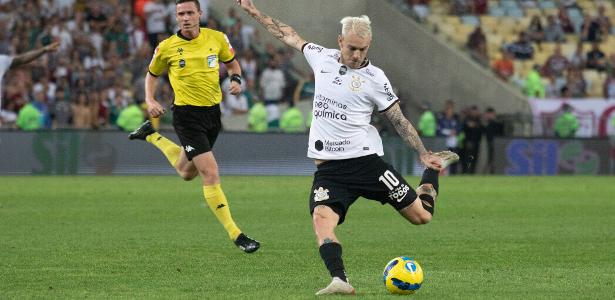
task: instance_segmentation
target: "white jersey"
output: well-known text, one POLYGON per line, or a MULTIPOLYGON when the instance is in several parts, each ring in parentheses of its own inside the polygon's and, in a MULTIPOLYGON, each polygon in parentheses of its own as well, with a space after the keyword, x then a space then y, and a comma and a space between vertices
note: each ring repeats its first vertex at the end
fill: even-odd
POLYGON ((313 116, 309 136, 308 157, 325 160, 336 160, 352 158, 373 154, 384 155, 382 141, 376 128, 370 124, 372 112, 375 106, 381 112, 385 111, 397 102, 398 98, 393 92, 391 84, 382 70, 368 63, 364 68, 352 69, 340 63, 340 51, 336 49, 328 49, 313 43, 308 43, 303 46, 302 51, 312 69, 315 77, 315 91, 313 105, 313 116))
POLYGON ((4 75, 10 67, 12 63, 13 59, 11 56, 4 55, 0 55, 0 112, 2 109, 2 80, 4 75))

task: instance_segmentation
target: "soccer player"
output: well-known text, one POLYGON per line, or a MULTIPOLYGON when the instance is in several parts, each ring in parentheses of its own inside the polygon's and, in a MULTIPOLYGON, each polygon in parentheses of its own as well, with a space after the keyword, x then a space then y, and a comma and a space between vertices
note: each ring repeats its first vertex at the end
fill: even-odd
POLYGON ((218 74, 219 62, 224 63, 231 79, 230 92, 235 95, 241 93, 241 68, 235 57, 233 49, 224 33, 217 31, 199 27, 199 19, 202 13, 198 0, 176 0, 176 19, 180 29, 177 33, 161 42, 155 51, 145 78, 145 97, 148 113, 156 119, 166 111, 154 97, 157 84, 157 77, 167 70, 175 95, 173 106, 173 126, 181 143, 181 147, 155 131, 151 123, 147 121, 129 135, 129 140, 138 139, 145 140, 159 149, 184 180, 192 180, 199 174, 202 180, 204 197, 210 209, 221 223, 236 246, 248 254, 259 249, 260 243, 242 233, 232 218, 227 200, 221 187, 217 164, 212 149, 221 128, 221 113, 219 104, 222 98, 218 74))
POLYGON ((1 84, 4 74, 10 69, 21 65, 26 64, 38 58, 46 53, 53 52, 57 50, 60 44, 58 42, 54 42, 49 44, 38 49, 33 50, 14 56, 0 55, 0 125, 5 113, 2 110, 2 97, 1 84))
POLYGON ((343 223, 349 206, 360 196, 391 205, 405 218, 413 224, 426 224, 432 219, 438 187, 438 174, 441 169, 458 160, 458 156, 451 152, 432 153, 426 150, 415 129, 402 113, 398 99, 383 71, 373 65, 367 57, 372 35, 369 17, 343 17, 341 33, 338 38, 339 49, 329 49, 314 43, 308 43, 298 35, 293 28, 259 11, 251 0, 236 0, 246 12, 260 23, 274 36, 289 46, 303 52, 315 75, 315 92, 313 104, 313 119, 309 136, 308 157, 314 158, 317 166, 309 200, 313 226, 322 259, 332 278, 331 284, 315 294, 353 294, 355 290, 349 283, 345 273, 342 257, 342 247, 334 232, 336 226, 343 223), (399 172, 380 158, 383 154, 382 142, 377 131, 369 122, 374 106, 391 121, 399 135, 418 152, 421 161, 427 168, 415 193, 399 172))

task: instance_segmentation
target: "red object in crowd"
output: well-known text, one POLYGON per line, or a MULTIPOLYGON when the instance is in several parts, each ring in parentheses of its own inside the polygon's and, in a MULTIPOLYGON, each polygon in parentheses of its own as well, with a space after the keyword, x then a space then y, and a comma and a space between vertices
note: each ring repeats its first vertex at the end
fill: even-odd
POLYGON ((144 13, 144 6, 148 3, 152 1, 150 0, 135 0, 134 6, 134 10, 135 14, 143 19, 146 17, 144 13))

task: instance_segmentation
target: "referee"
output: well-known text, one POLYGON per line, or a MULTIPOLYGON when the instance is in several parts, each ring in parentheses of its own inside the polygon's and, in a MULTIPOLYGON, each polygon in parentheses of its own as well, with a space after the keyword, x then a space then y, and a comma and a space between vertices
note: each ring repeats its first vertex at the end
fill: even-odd
POLYGON ((198 0, 176 0, 176 19, 180 29, 177 33, 161 42, 155 50, 145 81, 145 99, 149 114, 153 117, 159 117, 166 111, 154 97, 159 76, 166 70, 175 94, 173 106, 173 126, 182 146, 180 146, 156 132, 148 120, 129 135, 129 140, 138 139, 145 140, 161 150, 171 164, 182 178, 188 181, 200 175, 202 180, 204 197, 210 209, 216 216, 238 248, 250 254, 260 248, 259 242, 243 234, 232 218, 227 200, 221 188, 218 167, 212 149, 221 128, 221 113, 219 104, 222 98, 218 74, 220 62, 224 63, 231 79, 230 92, 235 95, 241 93, 241 68, 235 57, 234 51, 226 35, 221 32, 199 27, 199 19, 202 13, 198 0))
POLYGON ((309 207, 321 257, 332 278, 331 283, 315 295, 340 294, 354 294, 356 289, 348 282, 342 258, 342 246, 335 234, 335 228, 344 221, 349 208, 360 197, 390 205, 412 224, 420 225, 430 222, 434 213, 436 196, 439 188, 438 179, 439 171, 458 160, 458 155, 449 151, 433 153, 426 150, 417 132, 401 111, 398 98, 393 91, 391 84, 383 71, 371 63, 367 56, 372 39, 371 22, 367 16, 346 17, 341 20, 342 29, 337 41, 340 49, 329 49, 301 38, 293 28, 259 11, 251 0, 236 0, 243 10, 260 23, 274 36, 289 46, 303 53, 315 76, 315 89, 307 155, 315 160, 317 167, 310 192, 309 207), (382 141, 377 131, 369 122, 374 108, 389 119, 402 139, 410 146, 415 149, 426 168, 417 191, 413 190, 400 173, 379 157, 384 154, 382 141))

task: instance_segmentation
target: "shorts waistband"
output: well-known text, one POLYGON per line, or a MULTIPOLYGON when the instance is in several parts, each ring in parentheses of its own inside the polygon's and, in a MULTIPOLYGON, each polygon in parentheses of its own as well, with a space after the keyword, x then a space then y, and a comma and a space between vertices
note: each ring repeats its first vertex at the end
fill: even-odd
POLYGON ((378 155, 376 154, 369 154, 369 155, 352 158, 337 160, 329 160, 325 161, 317 166, 317 170, 320 170, 332 167, 341 166, 349 164, 355 164, 360 161, 373 159, 378 157, 378 155))

